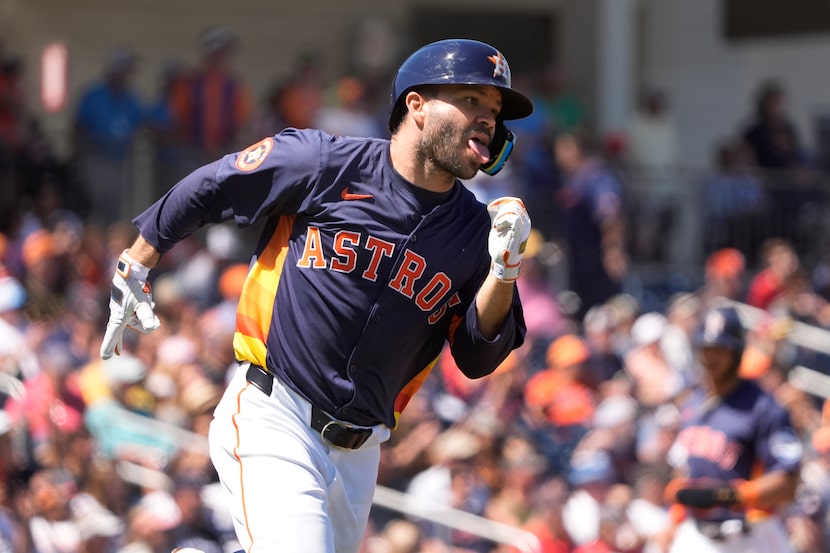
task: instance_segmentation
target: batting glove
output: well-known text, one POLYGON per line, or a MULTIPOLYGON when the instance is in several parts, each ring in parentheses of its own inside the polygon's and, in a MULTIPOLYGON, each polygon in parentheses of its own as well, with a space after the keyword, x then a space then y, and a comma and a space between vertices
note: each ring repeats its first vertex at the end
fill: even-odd
POLYGON ((160 327, 160 321, 153 311, 154 306, 149 283, 147 279, 150 269, 130 257, 125 250, 118 259, 115 273, 112 280, 111 293, 109 304, 110 314, 100 352, 102 358, 106 360, 112 357, 113 353, 120 355, 125 327, 141 333, 146 334, 160 327))
POLYGON ((487 207, 492 223, 488 241, 488 250, 492 260, 491 271, 501 282, 513 282, 518 278, 521 272, 521 264, 525 248, 531 229, 531 222, 526 209, 521 199, 513 197, 502 197, 491 202, 487 207))

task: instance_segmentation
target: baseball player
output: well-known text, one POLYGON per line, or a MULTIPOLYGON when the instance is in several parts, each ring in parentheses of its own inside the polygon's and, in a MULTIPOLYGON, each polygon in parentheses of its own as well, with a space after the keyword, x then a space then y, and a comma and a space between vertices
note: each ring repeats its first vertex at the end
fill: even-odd
POLYGON ((712 308, 704 314, 694 340, 705 375, 705 388, 682 411, 684 421, 668 458, 682 474, 667 487, 667 496, 675 503, 671 512, 677 525, 670 553, 742 552, 763 553, 782 553, 791 551, 787 534, 776 510, 794 499, 802 450, 802 445, 791 425, 787 411, 754 382, 740 379, 738 371, 745 344, 743 328, 735 308, 722 306, 712 308))
POLYGON ((110 316, 100 353, 105 359, 118 352, 125 327, 148 333, 157 327, 147 273, 174 244, 203 225, 231 219, 243 226, 265 219, 264 231, 255 249, 239 303, 233 346, 239 366, 214 414, 209 436, 212 460, 227 493, 238 539, 247 552, 357 552, 373 499, 380 449, 407 403, 433 368, 446 340, 458 367, 471 379, 488 375, 524 340, 525 326, 515 282, 532 223, 520 198, 502 198, 485 207, 460 183, 482 170, 493 175, 503 166, 514 141, 504 122, 531 114, 531 100, 512 88, 508 60, 491 45, 471 40, 441 40, 418 49, 400 67, 392 86, 391 139, 336 138, 315 130, 288 129, 194 171, 134 220, 141 235, 118 259, 113 280, 110 316))

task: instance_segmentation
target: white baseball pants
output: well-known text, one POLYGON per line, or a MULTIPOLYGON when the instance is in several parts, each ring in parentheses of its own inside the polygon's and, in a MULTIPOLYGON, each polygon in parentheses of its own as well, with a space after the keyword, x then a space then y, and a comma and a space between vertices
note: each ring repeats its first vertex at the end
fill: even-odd
POLYGON ((214 413, 209 433, 210 455, 227 495, 238 540, 247 553, 357 553, 363 537, 375 490, 381 443, 389 439, 390 429, 382 425, 376 426, 368 441, 358 450, 344 450, 330 446, 309 426, 311 405, 276 379, 270 397, 246 381, 245 373, 248 367, 247 362, 238 367, 214 413))
POLYGON ((793 551, 786 531, 780 519, 774 516, 765 520, 753 523, 748 533, 731 536, 723 540, 712 540, 701 533, 693 520, 688 519, 679 526, 670 549, 670 553, 789 553, 793 551))

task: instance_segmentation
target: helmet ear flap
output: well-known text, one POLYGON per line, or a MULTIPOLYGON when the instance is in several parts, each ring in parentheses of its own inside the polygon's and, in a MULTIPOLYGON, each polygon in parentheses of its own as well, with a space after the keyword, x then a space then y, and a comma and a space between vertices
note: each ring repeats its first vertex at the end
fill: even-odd
POLYGON ((501 120, 498 120, 496 126, 493 138, 489 146, 490 160, 486 163, 480 166, 481 171, 491 176, 495 175, 501 171, 513 149, 515 144, 515 136, 504 124, 501 120))

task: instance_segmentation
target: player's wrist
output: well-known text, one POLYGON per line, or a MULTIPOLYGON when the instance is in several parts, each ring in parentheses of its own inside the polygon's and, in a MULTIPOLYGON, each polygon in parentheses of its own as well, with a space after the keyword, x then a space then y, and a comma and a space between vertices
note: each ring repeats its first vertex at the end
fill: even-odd
POLYGON ((506 263, 502 264, 494 262, 492 263, 490 272, 496 277, 499 282, 512 283, 518 279, 522 271, 522 264, 520 259, 517 264, 510 264, 506 263))
POLYGON ((116 273, 126 280, 128 278, 132 278, 139 281, 146 281, 149 275, 150 268, 136 260, 129 255, 128 250, 124 250, 120 255, 116 263, 116 273))

